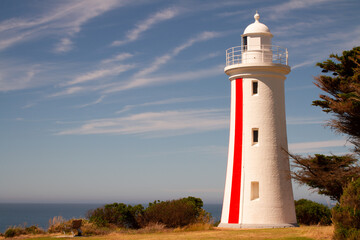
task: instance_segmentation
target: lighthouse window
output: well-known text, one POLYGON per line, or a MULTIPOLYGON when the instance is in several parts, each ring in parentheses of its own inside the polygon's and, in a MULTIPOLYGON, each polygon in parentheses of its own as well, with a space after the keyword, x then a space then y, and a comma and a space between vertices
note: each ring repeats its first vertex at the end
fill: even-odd
POLYGON ((258 143, 259 131, 258 129, 253 129, 252 132, 252 136, 253 144, 257 144, 258 143))
POLYGON ((251 200, 254 200, 259 199, 259 182, 253 181, 251 183, 251 200))
POLYGON ((253 81, 252 84, 252 94, 254 95, 258 94, 258 81, 253 81))
POLYGON ((243 50, 247 50, 247 36, 244 36, 243 39, 243 50))

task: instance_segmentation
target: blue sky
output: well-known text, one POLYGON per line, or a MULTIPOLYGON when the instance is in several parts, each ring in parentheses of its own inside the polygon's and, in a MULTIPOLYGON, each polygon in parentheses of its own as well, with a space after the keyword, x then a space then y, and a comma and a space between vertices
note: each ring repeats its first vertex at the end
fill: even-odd
MULTIPOLYGON (((357 0, 338 1, 332 0, 249 1, 185 0, 179 1, 157 0, 101 0, 56 1, 34 0, 1 0, 0 8, 0 202, 78 202, 95 203, 124 202, 141 203, 159 199, 163 200, 189 196, 201 197, 206 203, 222 203, 225 177, 229 128, 230 84, 223 70, 225 63, 225 52, 227 48, 240 45, 241 35, 246 27, 254 21, 254 13, 258 9, 261 21, 269 27, 274 36, 273 44, 288 48, 292 70, 285 83, 287 123, 289 147, 292 152, 303 154, 323 153, 346 154, 351 146, 342 135, 336 135, 323 125, 331 116, 310 105, 321 93, 313 84, 313 77, 321 73, 314 63, 327 59, 330 53, 338 53, 360 45, 360 18, 358 11, 360 4, 357 0)), ((305 197, 320 201, 326 199, 310 193, 306 188, 294 185, 295 198, 305 197)))

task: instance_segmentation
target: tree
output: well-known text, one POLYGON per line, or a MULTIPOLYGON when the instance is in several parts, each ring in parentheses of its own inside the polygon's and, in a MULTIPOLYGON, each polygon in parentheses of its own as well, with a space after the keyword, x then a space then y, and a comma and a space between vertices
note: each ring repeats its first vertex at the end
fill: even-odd
POLYGON ((347 135, 350 142, 354 144, 356 153, 360 154, 360 47, 356 47, 349 51, 344 51, 342 56, 331 54, 329 59, 321 63, 316 63, 321 68, 323 73, 328 73, 328 75, 321 75, 315 78, 315 83, 313 83, 327 94, 325 95, 320 95, 321 100, 313 101, 313 105, 321 107, 324 112, 333 114, 335 118, 330 120, 327 125, 337 132, 342 133, 347 135), (336 59, 335 63, 332 59, 336 59))
POLYGON ((339 156, 333 155, 328 156, 320 154, 315 154, 315 156, 310 156, 304 157, 288 153, 293 160, 294 166, 292 173, 293 179, 299 183, 307 185, 313 189, 317 189, 319 194, 327 195, 333 200, 339 201, 343 191, 343 187, 347 185, 348 182, 355 178, 358 178, 360 174, 360 167, 356 165, 357 159, 350 155, 339 156))
POLYGON ((350 182, 345 189, 343 194, 340 200, 340 204, 337 204, 332 210, 332 216, 334 224, 335 231, 334 232, 334 239, 340 240, 351 239, 355 240, 360 238, 360 178, 355 181, 350 182))
MULTIPOLYGON (((320 100, 313 101, 313 105, 321 107, 324 112, 332 114, 334 118, 328 121, 327 126, 331 127, 334 131, 347 135, 349 141, 355 145, 354 151, 360 155, 360 47, 356 47, 349 51, 343 51, 342 56, 331 54, 329 59, 321 63, 316 63, 326 75, 321 75, 315 78, 315 85, 326 93, 319 96, 320 100)), ((357 159, 352 155, 337 156, 333 155, 326 156, 319 154, 312 156, 302 157, 298 155, 289 154, 293 160, 293 165, 294 169, 292 173, 293 178, 299 183, 307 185, 314 189, 317 189, 319 193, 329 196, 331 199, 339 201, 343 191, 343 189, 351 180, 360 177, 360 168, 357 164, 357 159)))

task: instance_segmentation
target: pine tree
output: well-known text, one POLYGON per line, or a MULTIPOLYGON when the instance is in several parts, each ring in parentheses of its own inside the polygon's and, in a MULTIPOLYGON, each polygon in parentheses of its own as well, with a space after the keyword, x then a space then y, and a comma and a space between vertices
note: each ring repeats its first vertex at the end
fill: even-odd
MULTIPOLYGON (((321 63, 316 63, 326 75, 321 75, 315 78, 314 84, 326 93, 319 96, 320 100, 313 101, 313 105, 321 107, 323 111, 333 115, 333 118, 328 121, 327 125, 335 131, 346 135, 350 143, 354 144, 354 151, 360 156, 360 47, 356 47, 349 51, 344 51, 341 56, 331 54, 329 59, 321 63)), ((350 154, 342 156, 331 155, 327 156, 319 154, 312 156, 303 157, 298 155, 289 154, 293 161, 293 169, 292 176, 298 183, 307 185, 313 189, 317 189, 319 194, 324 194, 335 200, 339 201, 343 193, 343 188, 351 181, 360 177, 360 168, 357 164, 358 160, 355 156, 350 154)))
POLYGON ((355 151, 360 155, 360 47, 356 47, 349 51, 344 51, 342 56, 331 54, 329 59, 321 63, 316 64, 321 68, 323 73, 327 73, 327 75, 321 75, 315 78, 315 85, 325 92, 326 94, 320 95, 321 100, 313 101, 313 105, 321 107, 324 112, 331 113, 334 117, 327 123, 331 128, 337 132, 345 134, 348 136, 348 140, 355 146, 355 151))
POLYGON ((360 167, 356 165, 357 159, 350 155, 337 156, 333 155, 328 156, 320 154, 315 154, 315 156, 309 156, 305 157, 297 155, 289 154, 293 160, 293 167, 292 176, 295 181, 301 184, 306 185, 313 189, 317 189, 317 193, 328 196, 333 200, 339 201, 343 193, 343 189, 350 181, 359 177, 360 173, 360 167))

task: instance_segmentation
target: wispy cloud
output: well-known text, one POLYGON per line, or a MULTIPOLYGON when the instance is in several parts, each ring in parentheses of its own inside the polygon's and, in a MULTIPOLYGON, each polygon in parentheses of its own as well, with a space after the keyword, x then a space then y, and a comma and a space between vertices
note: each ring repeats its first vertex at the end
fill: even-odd
MULTIPOLYGON (((319 35, 317 34, 313 35, 309 35, 305 32, 301 35, 306 35, 306 37, 297 37, 289 38, 285 41, 277 42, 281 45, 289 48, 290 56, 297 56, 297 59, 302 59, 302 61, 297 62, 292 68, 293 70, 304 67, 313 65, 314 67, 317 62, 323 61, 328 58, 330 53, 341 53, 342 51, 350 49, 360 44, 360 26, 355 26, 350 29, 338 28, 335 29, 330 32, 319 35)), ((317 31, 317 27, 313 27, 312 31, 317 31)))
POLYGON ((42 85, 46 80, 39 76, 37 76, 48 68, 46 65, 37 64, 33 64, 27 65, 29 64, 14 63, 11 61, 6 62, 0 62, 0 66, 1 70, 0 75, 0 92, 2 92, 25 89, 42 85))
POLYGON ((335 0, 291 0, 280 4, 265 8, 264 10, 269 12, 270 14, 270 18, 272 19, 276 19, 284 17, 286 17, 288 12, 300 9, 308 8, 325 3, 331 2, 335 0))
POLYGON ((139 77, 147 75, 154 72, 160 68, 160 67, 168 62, 173 58, 179 54, 181 52, 190 47, 196 43, 206 41, 221 36, 221 32, 213 32, 205 31, 192 38, 189 39, 184 43, 176 47, 169 53, 157 58, 150 66, 139 72, 135 75, 136 78, 139 77))
POLYGON ((133 54, 129 53, 120 53, 110 58, 102 60, 101 63, 103 64, 107 64, 116 62, 125 60, 134 56, 133 54))
POLYGON ((343 139, 341 140, 335 140, 321 141, 311 142, 293 143, 289 144, 289 148, 291 152, 300 153, 308 153, 326 151, 326 150, 330 152, 328 148, 341 147, 350 146, 350 143, 343 139))
POLYGON ((120 110, 116 112, 118 114, 123 113, 132 109, 140 107, 148 106, 165 105, 181 103, 193 102, 200 101, 205 101, 213 99, 217 99, 221 97, 188 97, 186 98, 173 98, 162 100, 150 102, 143 103, 141 104, 127 105, 125 106, 120 110))
POLYGON ((46 97, 57 97, 61 96, 70 95, 81 92, 83 92, 87 89, 84 87, 76 86, 74 87, 70 87, 55 93, 51 94, 50 94, 46 97))
POLYGON ((65 35, 55 47, 54 51, 59 52, 65 52, 71 50, 72 42, 70 39, 73 35, 81 30, 82 25, 86 23, 89 20, 117 7, 123 5, 126 1, 118 0, 104 0, 100 1, 94 0, 80 0, 78 1, 65 1, 58 4, 41 16, 30 17, 26 18, 13 18, 0 22, 0 50, 3 50, 21 42, 27 41, 49 35, 65 35))
POLYGON ((294 65, 291 69, 294 70, 298 68, 299 68, 311 65, 315 65, 316 62, 318 62, 318 60, 311 58, 313 59, 309 59, 302 62, 294 65))
POLYGON ((247 15, 249 14, 249 10, 247 8, 246 10, 230 11, 219 13, 218 12, 217 16, 222 17, 227 17, 242 16, 247 15))
POLYGON ((98 99, 90 103, 79 105, 74 107, 77 108, 83 108, 94 105, 101 103, 105 97, 106 96, 100 96, 98 99))
POLYGON ((272 34, 277 37, 282 37, 287 38, 290 36, 306 36, 310 30, 315 29, 323 29, 330 25, 331 24, 332 24, 337 21, 336 20, 332 18, 327 16, 322 15, 320 16, 315 16, 312 18, 302 18, 298 20, 295 22, 291 21, 291 22, 284 21, 281 25, 275 25, 273 29, 271 29, 272 34), (293 30, 296 29, 296 31, 293 30))
POLYGON ((213 66, 210 68, 193 71, 186 72, 173 74, 169 74, 164 76, 148 77, 141 77, 135 78, 128 82, 123 83, 109 84, 103 93, 109 93, 123 91, 131 89, 149 86, 156 86, 162 84, 167 84, 182 81, 196 80, 211 76, 223 74, 223 65, 219 65, 217 66, 213 66))
POLYGON ((66 86, 78 84, 87 82, 95 80, 101 78, 103 78, 111 76, 116 76, 123 72, 127 71, 135 67, 135 65, 133 64, 128 64, 124 65, 120 64, 120 65, 113 66, 104 68, 86 73, 78 76, 73 80, 70 81, 64 84, 66 86))
POLYGON ((142 33, 148 30, 158 23, 171 19, 175 17, 180 13, 180 9, 176 8, 167 8, 155 13, 151 16, 140 23, 136 25, 136 27, 128 32, 126 35, 125 39, 121 40, 114 41, 111 45, 114 46, 118 46, 131 42, 135 41, 140 37, 141 33, 142 33))
POLYGON ((190 134, 200 132, 212 131, 222 129, 228 127, 228 120, 226 112, 226 109, 195 109, 191 110, 175 111, 153 112, 148 112, 130 115, 125 117, 115 118, 100 119, 88 121, 79 127, 58 132, 57 135, 76 135, 99 134, 115 134, 122 135, 127 134, 140 135, 146 137, 160 137, 190 134))
POLYGON ((71 50, 73 46, 73 42, 68 38, 64 38, 60 40, 61 41, 57 43, 54 50, 56 51, 54 52, 60 53, 67 52, 71 50))
MULTIPOLYGON (((126 81, 104 84, 97 87, 91 87, 93 86, 79 88, 79 87, 74 88, 72 87, 48 96, 54 97, 74 94, 77 93, 84 92, 86 89, 92 91, 96 89, 99 90, 103 89, 102 94, 106 94, 116 92, 152 85, 166 84, 173 82, 190 80, 222 73, 222 65, 206 69, 163 76, 158 76, 152 77, 149 75, 157 70, 181 52, 190 47, 196 43, 212 39, 223 35, 218 32, 203 32, 191 38, 184 43, 176 47, 168 53, 158 58, 148 67, 136 73, 126 81)), ((86 83, 90 81, 98 80, 102 80, 107 77, 116 76, 131 69, 135 68, 135 64, 116 64, 117 62, 133 56, 132 54, 124 53, 101 61, 99 69, 78 75, 72 80, 61 85, 64 86, 69 86, 86 83)))

